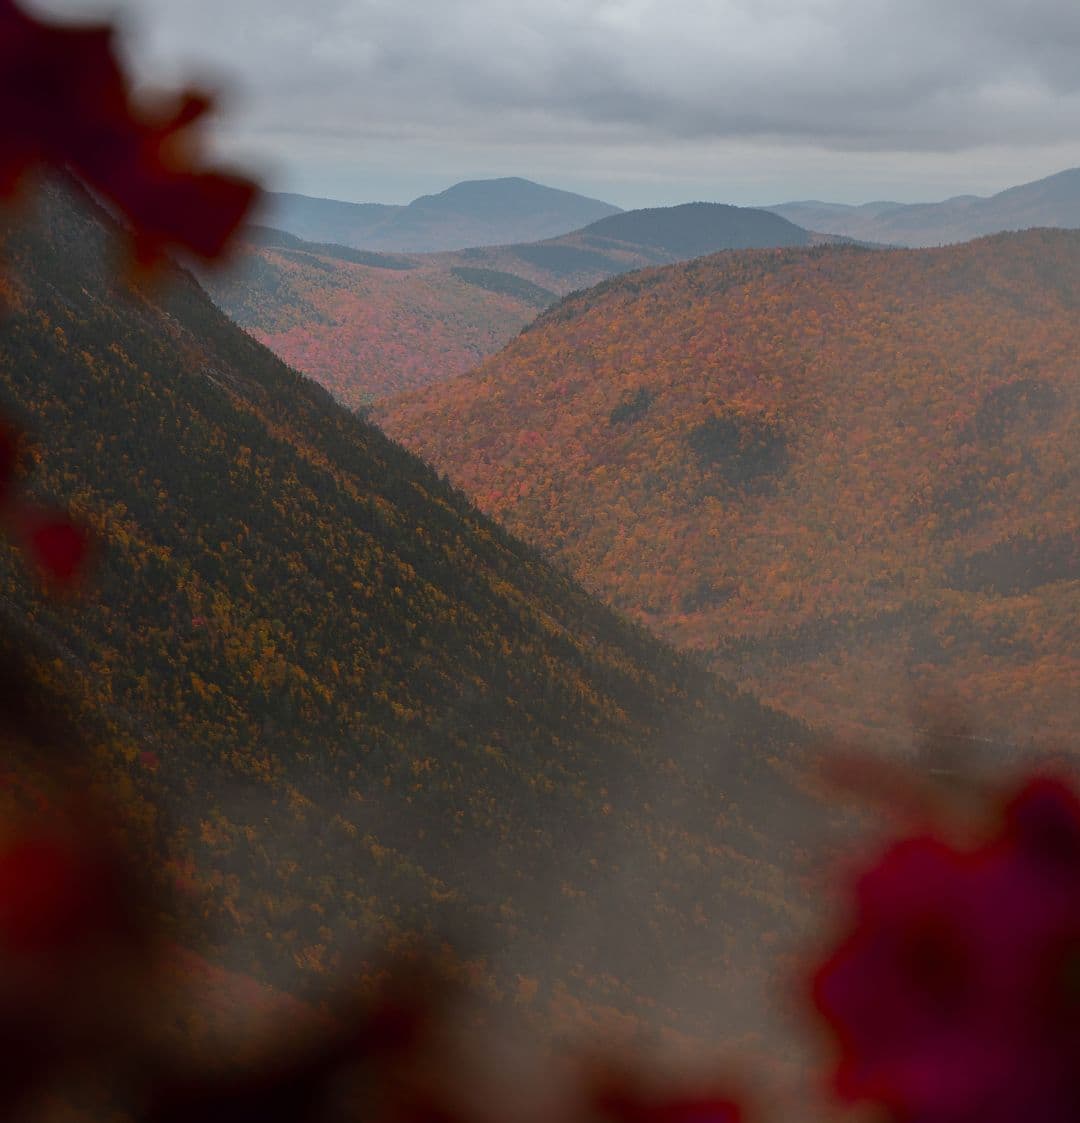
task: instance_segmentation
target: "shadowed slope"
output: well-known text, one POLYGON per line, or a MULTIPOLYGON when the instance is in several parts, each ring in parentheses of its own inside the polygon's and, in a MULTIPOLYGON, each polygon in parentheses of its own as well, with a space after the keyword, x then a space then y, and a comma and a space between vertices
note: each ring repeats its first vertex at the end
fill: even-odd
POLYGON ((782 777, 782 762, 803 740, 803 729, 727 688, 613 614, 484 517, 437 476, 232 325, 187 275, 173 275, 166 291, 124 291, 108 280, 108 235, 101 221, 50 190, 39 224, 4 232, 11 308, 0 337, 0 378, 5 412, 48 439, 34 485, 43 498, 68 505, 99 534, 102 559, 95 584, 78 610, 30 594, 12 548, 1 552, 0 593, 44 649, 37 672, 72 683, 130 789, 159 810, 158 835, 204 923, 203 950, 256 977, 292 987, 346 967, 363 974, 359 951, 457 934, 464 941, 462 973, 492 996, 510 998, 524 975, 538 1015, 547 1020, 572 1001, 691 1031, 723 1030, 729 1017, 760 1026, 761 932, 791 932, 800 910, 784 872, 805 804, 782 777))

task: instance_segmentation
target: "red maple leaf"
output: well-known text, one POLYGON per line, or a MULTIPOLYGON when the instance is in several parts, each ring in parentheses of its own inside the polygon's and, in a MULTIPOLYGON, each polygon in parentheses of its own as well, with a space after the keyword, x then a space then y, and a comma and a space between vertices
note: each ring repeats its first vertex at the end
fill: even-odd
POLYGON ((1080 1117, 1080 989, 1076 982, 1080 960, 1080 801, 1066 785, 1036 778, 1006 807, 1002 831, 981 847, 961 851, 934 837, 906 839, 893 847, 854 886, 855 924, 814 978, 814 997, 841 1047, 834 1085, 843 1099, 877 1101, 899 1120, 923 1123, 1067 1123, 1080 1117))
POLYGON ((197 91, 183 92, 169 112, 156 111, 135 101, 113 50, 114 29, 107 25, 72 27, 45 23, 25 14, 10 0, 0 0, 0 195, 12 193, 29 171, 44 167, 68 169, 112 203, 128 218, 140 260, 149 262, 170 248, 183 248, 209 260, 218 256, 255 199, 256 186, 247 179, 202 166, 192 126, 211 108, 211 100, 197 91))
MULTIPOLYGON (((119 210, 128 222, 138 262, 150 265, 171 249, 184 249, 208 260, 218 257, 257 196, 252 181, 202 166, 193 126, 212 106, 210 99, 196 91, 183 92, 168 113, 148 108, 134 100, 113 48, 114 30, 108 25, 73 27, 49 24, 27 15, 11 0, 0 0, 0 198, 13 195, 30 171, 48 168, 71 171, 119 210)), ((20 533, 30 553, 45 575, 57 583, 70 583, 78 574, 89 550, 85 532, 63 517, 48 517, 23 506, 12 496, 18 437, 0 424, 0 515, 20 533)))

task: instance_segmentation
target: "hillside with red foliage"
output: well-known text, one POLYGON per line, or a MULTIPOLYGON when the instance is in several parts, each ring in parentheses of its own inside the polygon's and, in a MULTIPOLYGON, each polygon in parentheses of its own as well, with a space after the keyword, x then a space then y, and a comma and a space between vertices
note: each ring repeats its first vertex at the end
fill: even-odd
POLYGON ((784 219, 763 211, 712 204, 689 204, 684 206, 627 212, 603 219, 571 234, 541 242, 478 248, 439 254, 387 254, 331 244, 306 242, 280 231, 257 227, 250 235, 239 267, 226 274, 208 274, 202 281, 221 309, 294 367, 320 382, 348 407, 362 408, 379 399, 461 375, 508 343, 540 311, 566 294, 627 271, 686 259, 732 246, 805 244, 813 237, 784 219))
POLYGON ((368 260, 345 260, 326 252, 336 249, 299 243, 304 249, 272 245, 245 248, 238 271, 203 281, 219 305, 233 318, 295 368, 317 379, 348 407, 361 408, 377 397, 423 386, 436 379, 461 374, 504 345, 537 311, 536 304, 513 294, 494 292, 456 277, 448 265, 418 256, 411 258, 366 255, 368 260))
POLYGON ((817 724, 900 743, 909 738, 912 700, 946 687, 968 701, 1001 741, 1046 743, 1064 737, 1080 719, 1080 478, 1075 460, 1080 432, 1080 233, 1038 230, 937 250, 872 252, 848 246, 726 254, 609 281, 553 307, 511 346, 469 375, 389 403, 380 416, 388 431, 452 478, 490 512, 564 562, 587 586, 668 639, 708 654, 713 665, 773 702, 817 724))

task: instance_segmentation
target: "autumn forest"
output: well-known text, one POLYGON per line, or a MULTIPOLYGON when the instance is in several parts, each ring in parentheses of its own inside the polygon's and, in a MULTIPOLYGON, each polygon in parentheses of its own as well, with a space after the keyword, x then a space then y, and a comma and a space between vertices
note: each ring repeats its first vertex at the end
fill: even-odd
MULTIPOLYGON (((932 204, 687 202, 631 207, 511 175, 463 181, 393 204, 273 191, 219 164, 201 130, 215 99, 200 91, 150 95, 129 69, 117 27, 54 21, 0 0, 0 1035, 0 1117, 23 1123, 840 1123, 1069 1123, 1080 1116, 1080 767, 1080 172, 932 204)), ((346 131, 328 118, 312 131, 310 152, 329 151, 346 131)), ((304 61, 282 81, 303 104, 304 61)))

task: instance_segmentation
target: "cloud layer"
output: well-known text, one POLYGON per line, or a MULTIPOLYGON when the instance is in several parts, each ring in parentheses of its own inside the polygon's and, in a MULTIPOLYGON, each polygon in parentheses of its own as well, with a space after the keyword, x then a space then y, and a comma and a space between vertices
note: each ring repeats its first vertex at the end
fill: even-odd
MULTIPOLYGON (((459 143, 466 145, 524 144, 621 148, 726 141, 803 145, 843 152, 949 153, 987 144, 1025 146, 1080 141, 1080 6, 1048 0, 833 0, 550 0, 303 0, 138 0, 132 7, 136 51, 148 74, 189 73, 192 65, 231 77, 243 92, 241 120, 249 134, 278 149, 301 137, 306 144, 459 143)), ((71 12, 93 8, 96 0, 36 0, 40 9, 71 12)))

